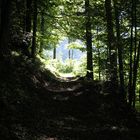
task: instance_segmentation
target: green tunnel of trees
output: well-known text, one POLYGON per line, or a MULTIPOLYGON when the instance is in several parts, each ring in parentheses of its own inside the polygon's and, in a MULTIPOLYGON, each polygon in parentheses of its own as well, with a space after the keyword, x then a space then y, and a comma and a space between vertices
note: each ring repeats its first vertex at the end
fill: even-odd
MULTIPOLYGON (((126 100, 126 98, 131 106, 135 107, 135 103, 137 99, 137 96, 140 91, 140 80, 139 82, 140 74, 139 66, 140 46, 140 2, 136 0, 131 0, 127 1, 125 0, 94 0, 1 0, 0 3, 0 60, 7 56, 12 54, 12 51, 20 52, 21 55, 24 55, 31 59, 35 60, 36 55, 42 55, 43 50, 48 48, 50 44, 54 47, 57 45, 61 37, 61 36, 68 37, 70 41, 78 39, 85 43, 87 56, 87 73, 86 75, 87 79, 95 79, 94 75, 98 73, 98 79, 102 81, 102 75, 105 75, 106 79, 104 80, 110 80, 114 89, 118 88, 121 99, 126 100), (98 70, 94 70, 95 64, 98 68, 98 70)), ((118 90, 113 90, 114 94, 118 90)))

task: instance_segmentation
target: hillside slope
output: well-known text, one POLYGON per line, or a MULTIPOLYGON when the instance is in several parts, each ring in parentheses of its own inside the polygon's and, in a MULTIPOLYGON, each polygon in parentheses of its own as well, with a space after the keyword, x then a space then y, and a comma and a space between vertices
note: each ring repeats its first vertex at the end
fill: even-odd
POLYGON ((10 57, 0 62, 1 67, 0 70, 0 127, 0 138, 3 140, 86 140, 84 139, 93 140, 139 140, 140 138, 139 131, 140 133, 140 121, 136 118, 137 113, 133 110, 128 108, 126 104, 120 102, 118 97, 110 94, 100 94, 100 89, 98 83, 94 81, 92 82, 88 82, 84 80, 74 80, 72 81, 68 79, 66 81, 59 79, 53 74, 47 70, 43 69, 43 67, 38 60, 34 63, 30 60, 20 57, 10 57))

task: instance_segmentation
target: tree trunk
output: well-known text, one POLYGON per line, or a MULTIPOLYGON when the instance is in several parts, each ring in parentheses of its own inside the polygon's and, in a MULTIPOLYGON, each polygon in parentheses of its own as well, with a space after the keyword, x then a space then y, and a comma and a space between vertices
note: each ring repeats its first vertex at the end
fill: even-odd
POLYGON ((2 0, 0 3, 1 4, 1 8, 0 11, 1 9, 0 15, 1 13, 0 22, 0 57, 2 57, 4 55, 9 54, 8 46, 9 38, 9 29, 10 31, 9 23, 10 19, 9 18, 10 12, 11 0, 2 0))
POLYGON ((0 34, 1 32, 1 20, 2 14, 1 16, 2 8, 2 1, 0 1, 0 34))
POLYGON ((31 32, 31 17, 32 9, 31 11, 32 7, 32 0, 26 0, 26 32, 31 32))
POLYGON ((71 54, 71 58, 73 61, 74 52, 73 48, 71 54))
POLYGON ((120 38, 120 27, 119 14, 117 2, 118 1, 114 0, 115 17, 116 30, 117 34, 117 41, 116 43, 118 51, 119 68, 119 72, 120 86, 120 93, 121 99, 126 100, 126 94, 124 86, 124 74, 123 59, 122 52, 123 48, 122 46, 122 42, 120 38))
POLYGON ((132 0, 131 16, 131 36, 130 49, 130 53, 129 51, 130 55, 130 59, 129 66, 130 67, 129 74, 129 80, 128 89, 129 103, 130 107, 132 104, 133 96, 132 92, 133 88, 132 90, 132 84, 133 70, 132 66, 133 60, 132 61, 133 51, 133 34, 134 20, 133 9, 134 11, 134 1, 132 0))
POLYGON ((86 73, 87 78, 92 79, 93 79, 93 65, 92 50, 92 40, 91 25, 91 20, 90 11, 90 7, 89 0, 85 0, 85 6, 86 20, 86 39, 87 53, 87 75, 86 73))
POLYGON ((98 54, 98 65, 99 69, 98 67, 99 76, 99 80, 101 80, 101 73, 100 60, 101 62, 100 57, 100 52, 99 43, 98 32, 99 30, 97 26, 97 42, 98 54))
POLYGON ((140 40, 139 42, 138 50, 136 60, 134 63, 133 76, 133 81, 132 90, 133 104, 134 109, 135 107, 135 103, 136 89, 137 76, 139 64, 140 50, 140 40))
MULTIPOLYGON (((112 88, 116 90, 117 84, 117 60, 116 49, 115 36, 114 38, 113 26, 112 15, 111 0, 105 0, 106 17, 107 23, 107 34, 108 32, 107 37, 108 41, 109 55, 109 60, 110 62, 109 67, 110 75, 110 79, 112 83, 112 88)), ((115 92, 114 90, 113 92, 115 92)))
POLYGON ((34 0, 33 2, 34 6, 33 15, 33 34, 32 45, 32 49, 31 47, 32 51, 31 49, 32 53, 31 51, 32 58, 35 58, 36 48, 36 38, 37 24, 37 0, 34 0))
POLYGON ((45 25, 44 12, 43 10, 41 13, 41 21, 40 26, 41 24, 41 30, 40 28, 41 32, 41 38, 40 47, 40 51, 38 52, 42 53, 44 45, 44 40, 43 42, 44 35, 45 25))
POLYGON ((56 47, 54 47, 53 52, 53 59, 56 59, 56 47))
POLYGON ((68 56, 70 60, 71 58, 71 50, 69 48, 68 52, 68 56))
POLYGON ((134 45, 135 43, 134 50, 134 58, 133 73, 133 81, 132 90, 133 102, 133 106, 135 109, 135 103, 136 93, 136 89, 137 75, 137 71, 139 70, 137 70, 139 66, 139 62, 140 48, 140 43, 138 46, 138 50, 137 47, 137 9, 136 11, 137 7, 137 4, 135 0, 134 3, 134 22, 135 32, 135 36, 134 45))

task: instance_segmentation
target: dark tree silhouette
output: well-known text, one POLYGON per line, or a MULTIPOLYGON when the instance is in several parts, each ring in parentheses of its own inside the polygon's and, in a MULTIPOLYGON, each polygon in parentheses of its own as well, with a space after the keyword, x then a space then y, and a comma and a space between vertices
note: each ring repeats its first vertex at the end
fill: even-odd
POLYGON ((86 21, 86 39, 87 53, 87 76, 86 74, 87 78, 92 79, 93 79, 93 61, 92 58, 93 60, 92 55, 92 39, 91 26, 92 22, 91 24, 91 20, 90 7, 89 0, 85 0, 85 7, 86 21))

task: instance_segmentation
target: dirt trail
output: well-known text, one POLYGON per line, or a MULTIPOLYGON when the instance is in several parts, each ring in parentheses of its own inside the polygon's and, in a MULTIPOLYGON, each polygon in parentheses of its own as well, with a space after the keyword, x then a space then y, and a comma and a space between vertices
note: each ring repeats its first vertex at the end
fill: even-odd
POLYGON ((135 112, 131 110, 124 104, 120 102, 118 98, 109 94, 101 94, 99 85, 97 81, 88 81, 81 79, 74 79, 70 78, 64 79, 58 79, 51 74, 51 73, 35 69, 29 65, 22 64, 22 66, 19 62, 9 66, 10 68, 4 67, 5 75, 2 82, 4 86, 0 85, 3 93, 4 98, 0 98, 0 111, 1 109, 0 118, 0 138, 3 140, 86 140, 139 140, 140 138, 139 131, 140 133, 140 123, 136 119, 135 112))
POLYGON ((108 97, 103 97, 98 93, 96 89, 94 89, 91 85, 87 87, 80 81, 74 81, 69 80, 65 81, 61 81, 54 83, 47 87, 48 91, 50 92, 48 97, 48 101, 41 98, 41 101, 44 105, 41 107, 42 111, 40 112, 41 118, 39 117, 41 121, 38 122, 40 127, 37 127, 35 131, 39 132, 40 136, 36 139, 41 140, 86 140, 84 139, 93 140, 132 140, 139 140, 139 128, 133 118, 126 116, 128 112, 125 109, 127 108, 119 108, 123 110, 121 111, 116 109, 116 105, 112 103, 114 101, 108 101, 114 98, 108 97))

